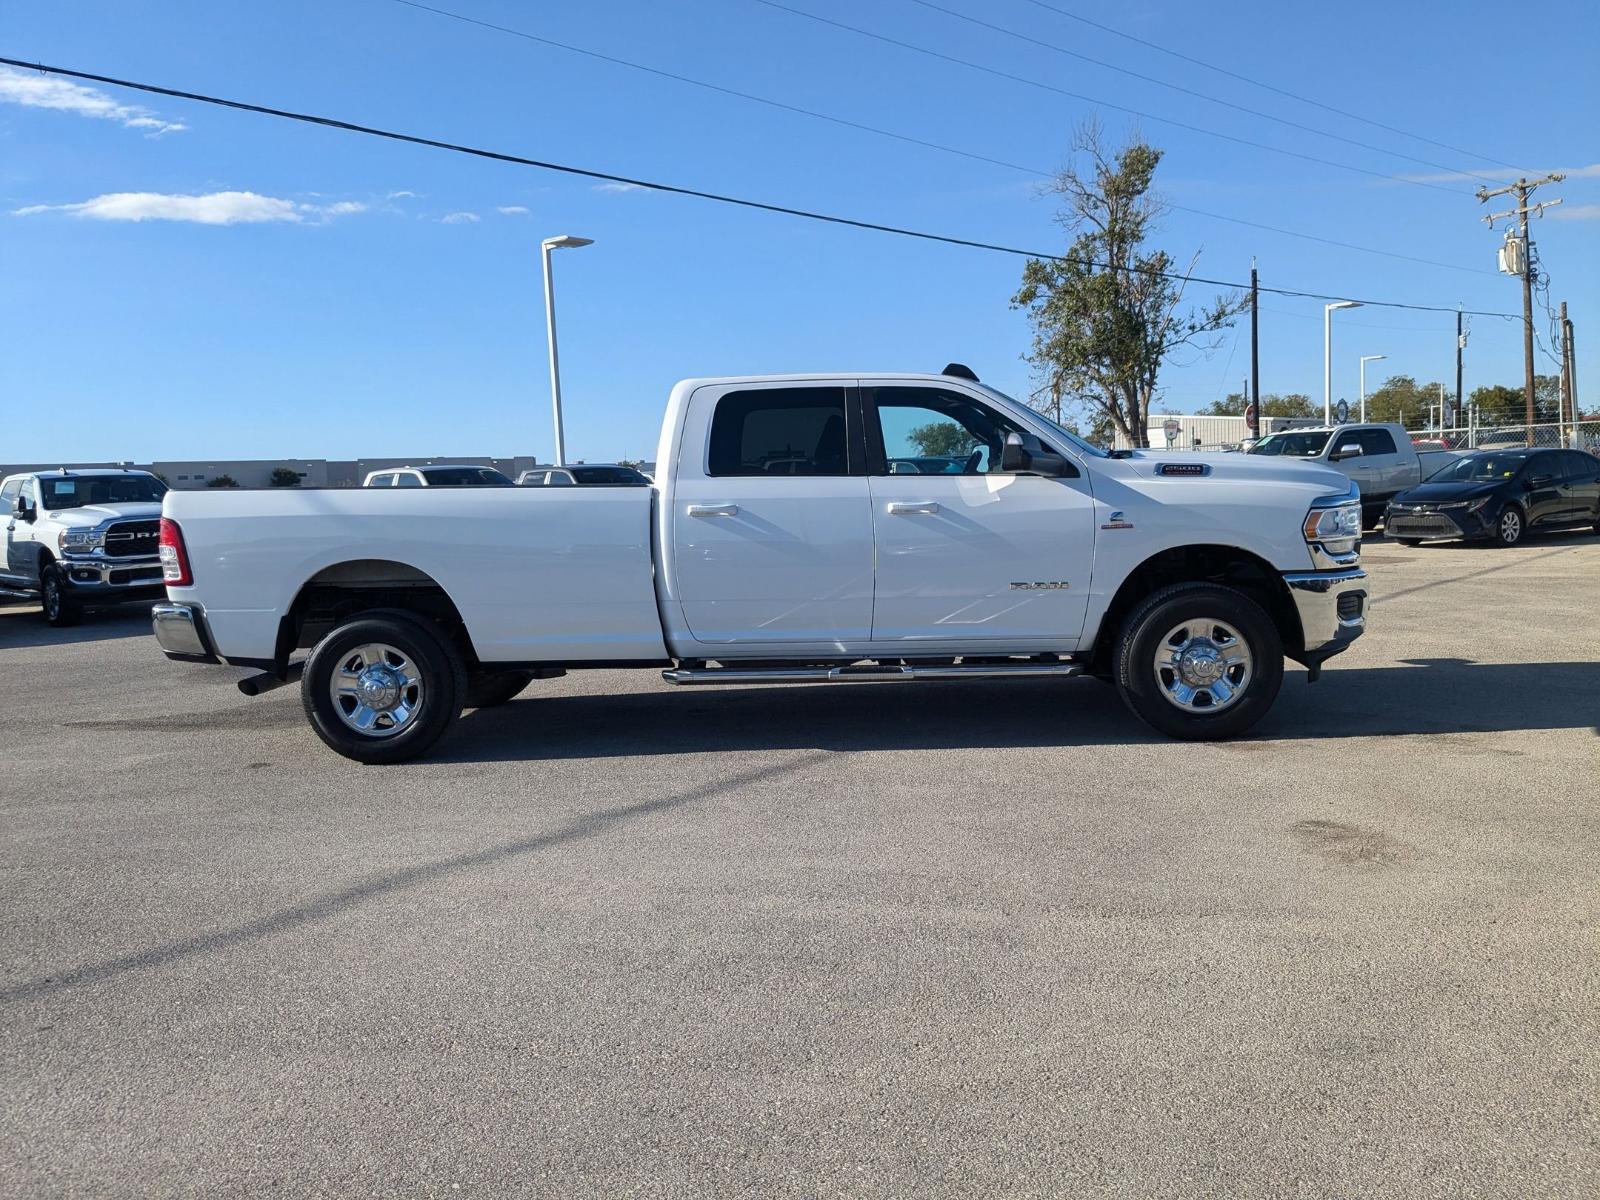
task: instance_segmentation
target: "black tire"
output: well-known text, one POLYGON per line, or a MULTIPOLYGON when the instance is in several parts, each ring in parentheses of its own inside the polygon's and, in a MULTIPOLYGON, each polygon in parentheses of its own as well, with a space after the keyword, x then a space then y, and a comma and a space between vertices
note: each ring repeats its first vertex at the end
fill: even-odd
POLYGON ((533 672, 524 670, 507 670, 503 671, 480 671, 469 676, 464 703, 465 709, 479 709, 495 707, 506 703, 522 692, 535 677, 533 672))
POLYGON ((1399 544, 1408 548, 1415 547, 1421 544, 1422 539, 1399 537, 1394 539, 1399 544))
POLYGON ((390 764, 412 760, 429 750, 459 717, 468 686, 462 657, 434 625, 406 614, 387 612, 354 619, 336 628, 318 643, 307 660, 302 682, 302 703, 308 719, 322 741, 342 756, 367 764, 390 764), (393 647, 408 664, 414 664, 420 684, 412 714, 400 731, 363 733, 351 726, 336 704, 330 687, 335 673, 359 647, 371 644, 393 647))
POLYGON ((1526 515, 1519 505, 1510 502, 1496 519, 1494 529, 1491 536, 1496 545, 1507 547, 1515 546, 1523 540, 1527 532, 1527 522, 1526 515))
POLYGON ((73 596, 65 575, 58 564, 50 563, 43 568, 40 581, 41 607, 43 618, 50 626, 59 628, 77 625, 82 620, 82 608, 73 596))
MULTIPOLYGON (((1129 709, 1158 731, 1179 740, 1213 740, 1237 736, 1251 727, 1270 709, 1282 683, 1284 646, 1271 617, 1249 595, 1222 585, 1194 582, 1169 586, 1146 598, 1125 620, 1114 651, 1118 689, 1129 709), (1168 698, 1166 686, 1156 667, 1157 650, 1168 633, 1187 621, 1213 618, 1233 626, 1249 655, 1248 672, 1215 713, 1182 706, 1168 698)), ((1198 689, 1214 696, 1208 687, 1198 689)))
POLYGON ((1364 508, 1361 517, 1361 530, 1365 532, 1375 531, 1384 520, 1384 508, 1364 508))

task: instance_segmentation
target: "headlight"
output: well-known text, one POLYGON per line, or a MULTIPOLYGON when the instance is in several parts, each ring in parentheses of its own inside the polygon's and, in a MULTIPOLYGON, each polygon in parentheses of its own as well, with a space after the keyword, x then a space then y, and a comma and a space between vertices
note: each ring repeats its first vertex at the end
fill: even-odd
POLYGON ((1343 542, 1354 542, 1361 534, 1361 506, 1358 500, 1310 509, 1303 523, 1303 532, 1306 541, 1328 543, 1328 549, 1338 552, 1350 548, 1336 544, 1343 542))
POLYGON ((58 548, 67 551, 87 551, 104 546, 105 540, 104 532, 77 530, 63 530, 58 536, 58 548))
POLYGON ((1489 504, 1494 497, 1491 495, 1487 495, 1470 502, 1466 506, 1466 511, 1470 514, 1477 513, 1489 504))

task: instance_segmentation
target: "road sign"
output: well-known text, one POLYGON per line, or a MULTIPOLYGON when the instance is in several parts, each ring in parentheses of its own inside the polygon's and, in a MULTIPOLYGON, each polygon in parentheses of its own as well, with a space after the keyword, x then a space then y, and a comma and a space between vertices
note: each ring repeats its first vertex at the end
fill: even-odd
POLYGON ((1335 407, 1334 413, 1337 424, 1347 423, 1349 419, 1349 406, 1347 400, 1341 399, 1335 407))
POLYGON ((1173 444, 1182 430, 1181 423, 1175 419, 1168 418, 1163 425, 1163 431, 1169 447, 1173 444))
POLYGON ((1245 416, 1248 426, 1253 429, 1256 427, 1258 418, 1257 406, 1254 404, 1249 404, 1246 409, 1245 416))

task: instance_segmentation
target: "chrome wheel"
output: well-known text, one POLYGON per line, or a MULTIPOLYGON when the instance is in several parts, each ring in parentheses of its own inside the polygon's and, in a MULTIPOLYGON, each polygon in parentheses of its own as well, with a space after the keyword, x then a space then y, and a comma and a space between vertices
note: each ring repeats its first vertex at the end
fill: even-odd
POLYGON ((368 643, 354 648, 344 654, 329 681, 329 689, 335 712, 346 726, 365 737, 384 738, 397 734, 414 723, 424 701, 424 689, 420 671, 407 655, 393 646, 381 643, 368 643))
POLYGON ((1512 544, 1519 540, 1522 529, 1520 513, 1514 508, 1510 508, 1503 513, 1499 522, 1499 531, 1500 539, 1506 544, 1512 544))
POLYGON ((1253 660, 1247 643, 1234 626, 1217 618, 1205 617, 1188 620, 1170 630, 1155 649, 1153 668, 1161 693, 1170 704, 1187 713, 1211 713, 1226 708, 1241 696, 1252 678, 1253 660))

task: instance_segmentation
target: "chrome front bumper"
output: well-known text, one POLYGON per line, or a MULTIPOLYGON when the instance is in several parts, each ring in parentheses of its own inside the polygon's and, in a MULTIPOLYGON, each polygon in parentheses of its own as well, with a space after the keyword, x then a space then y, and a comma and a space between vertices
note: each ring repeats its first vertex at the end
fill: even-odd
POLYGON ((1290 655, 1315 670, 1322 662, 1345 649, 1365 631, 1368 596, 1365 572, 1358 567, 1343 570, 1287 573, 1282 575, 1301 621, 1303 654, 1290 655))
POLYGON ((162 603, 152 607, 153 632, 159 645, 168 658, 179 661, 215 664, 221 662, 214 651, 204 620, 203 611, 196 605, 176 603, 162 603))
POLYGON ((89 591, 141 588, 157 589, 164 588, 161 562, 157 556, 117 558, 64 555, 59 564, 66 576, 69 587, 89 591))

